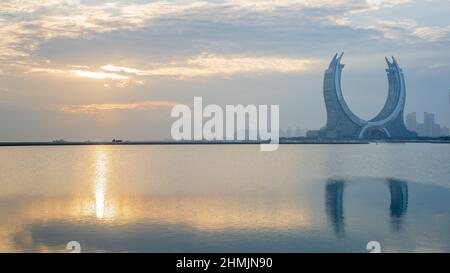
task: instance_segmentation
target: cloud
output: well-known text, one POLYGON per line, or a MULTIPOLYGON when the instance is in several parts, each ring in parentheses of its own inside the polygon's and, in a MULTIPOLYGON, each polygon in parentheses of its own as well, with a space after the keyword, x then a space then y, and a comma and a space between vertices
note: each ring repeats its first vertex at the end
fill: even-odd
MULTIPOLYGON (((142 79, 150 77, 171 77, 179 79, 191 79, 201 77, 210 77, 214 76, 223 77, 228 77, 236 75, 245 75, 269 73, 300 73, 321 67, 321 62, 318 60, 280 57, 273 56, 263 57, 257 57, 235 56, 208 54, 201 54, 201 55, 186 59, 174 60, 164 63, 154 63, 151 68, 144 69, 121 66, 110 64, 102 66, 99 71, 93 70, 86 66, 78 65, 72 65, 69 67, 80 67, 84 70, 45 68, 30 68, 29 73, 41 73, 60 74, 64 76, 71 77, 85 78, 97 80, 106 80, 119 83, 119 87, 126 87, 133 83, 138 84, 143 84, 142 79)), ((104 85, 109 88, 109 83, 104 85)))
POLYGON ((231 0, 218 2, 198 1, 159 1, 144 3, 134 3, 112 2, 84 5, 73 5, 74 1, 60 0, 3 0, 0 10, 0 60, 8 60, 30 56, 39 47, 42 42, 57 38, 80 38, 89 39, 100 33, 106 33, 119 30, 134 30, 146 27, 151 28, 167 20, 175 20, 182 22, 202 21, 213 23, 219 22, 234 25, 255 25, 276 24, 283 20, 289 19, 294 20, 326 22, 329 16, 336 18, 329 23, 341 25, 349 23, 344 14, 394 6, 408 2, 407 0, 392 0, 388 1, 374 0, 293 0, 275 1, 263 0, 253 1, 231 0), (307 9, 318 9, 323 12, 310 14, 307 9))
POLYGON ((76 105, 58 104, 49 106, 48 109, 54 110, 71 113, 75 113, 94 114, 105 111, 124 110, 137 110, 156 109, 160 109, 171 108, 179 103, 172 101, 152 101, 148 100, 150 101, 145 101, 133 103, 118 103, 96 104, 86 104, 76 105))
POLYGON ((129 74, 133 74, 139 76, 164 76, 182 78, 190 78, 212 76, 228 76, 238 74, 248 74, 274 72, 283 73, 299 73, 314 68, 318 61, 314 60, 277 57, 256 57, 234 56, 226 56, 211 54, 200 54, 202 55, 184 60, 158 64, 151 69, 140 69, 111 65, 111 64, 103 66, 102 69, 109 72, 117 72, 129 74))
POLYGON ((412 34, 413 35, 427 41, 433 42, 446 39, 446 40, 450 40, 450 26, 449 26, 445 28, 443 27, 417 27, 413 29, 412 34))
POLYGON ((137 80, 133 81, 130 77, 126 75, 122 75, 115 73, 106 73, 103 71, 90 71, 88 66, 71 65, 70 67, 77 68, 83 68, 81 69, 66 69, 48 68, 38 67, 29 69, 28 73, 41 73, 58 74, 67 77, 84 78, 96 80, 101 80, 109 82, 103 86, 108 87, 111 86, 110 82, 117 82, 117 87, 127 87, 134 83, 139 84, 143 82, 137 80))
POLYGON ((367 6, 366 8, 356 9, 351 11, 351 13, 359 13, 377 10, 384 8, 391 8, 395 6, 412 2, 411 0, 366 0, 367 6))
POLYGON ((392 40, 397 40, 411 43, 424 42, 450 41, 450 25, 446 27, 422 27, 418 25, 416 21, 409 19, 404 19, 400 20, 376 20, 376 24, 362 28, 376 30, 381 33, 382 33, 385 38, 392 40))
POLYGON ((114 73, 110 73, 96 72, 81 70, 74 70, 72 71, 76 76, 81 77, 89 78, 94 79, 101 79, 120 80, 125 80, 130 79, 128 78, 130 77, 121 75, 114 73))
POLYGON ((428 64, 428 68, 433 69, 437 69, 442 70, 442 69, 450 67, 450 64, 446 62, 435 62, 437 63, 433 63, 429 65, 428 64))

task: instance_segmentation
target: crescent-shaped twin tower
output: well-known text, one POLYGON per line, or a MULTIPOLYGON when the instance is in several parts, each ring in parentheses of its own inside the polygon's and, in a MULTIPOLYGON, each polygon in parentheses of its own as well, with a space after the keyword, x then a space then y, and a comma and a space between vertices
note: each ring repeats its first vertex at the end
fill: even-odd
POLYGON ((417 137, 416 133, 408 130, 404 123, 403 114, 406 97, 405 79, 402 70, 393 56, 391 62, 386 58, 388 68, 386 69, 389 85, 389 90, 386 102, 380 113, 374 118, 370 120, 364 120, 355 115, 348 106, 343 96, 341 86, 341 76, 344 65, 340 63, 344 53, 340 55, 336 54, 333 58, 324 76, 324 96, 327 113, 327 123, 325 127, 320 130, 319 135, 326 138, 357 138, 361 139, 368 138, 378 138, 382 139, 389 138, 408 138, 417 137))

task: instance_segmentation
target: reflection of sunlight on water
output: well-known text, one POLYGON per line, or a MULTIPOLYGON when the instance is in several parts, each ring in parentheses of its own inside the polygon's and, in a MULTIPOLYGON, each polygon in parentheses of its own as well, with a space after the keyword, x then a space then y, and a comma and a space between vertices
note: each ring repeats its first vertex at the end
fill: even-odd
POLYGON ((104 189, 102 188, 98 188, 100 189, 96 189, 96 214, 97 218, 103 218, 104 216, 104 189))
POLYGON ((99 221, 130 223, 145 221, 173 224, 183 224, 203 230, 221 230, 229 228, 248 229, 255 229, 255 228, 285 230, 309 226, 310 222, 308 210, 300 205, 298 199, 294 202, 288 198, 288 200, 283 199, 269 205, 265 202, 258 199, 250 201, 237 196, 207 196, 200 195, 188 196, 161 196, 155 195, 135 196, 131 197, 111 190, 115 182, 111 172, 114 164, 112 156, 114 151, 108 146, 97 146, 93 153, 92 164, 93 168, 92 179, 92 191, 90 195, 72 201, 76 203, 81 202, 82 212, 73 212, 74 218, 81 218, 93 215, 99 221), (91 200, 93 192, 95 200, 91 200))
POLYGON ((108 155, 105 147, 101 147, 96 151, 95 156, 95 178, 94 182, 95 198, 95 213, 97 218, 101 219, 105 217, 112 217, 111 209, 110 211, 105 204, 106 187, 108 170, 108 155))

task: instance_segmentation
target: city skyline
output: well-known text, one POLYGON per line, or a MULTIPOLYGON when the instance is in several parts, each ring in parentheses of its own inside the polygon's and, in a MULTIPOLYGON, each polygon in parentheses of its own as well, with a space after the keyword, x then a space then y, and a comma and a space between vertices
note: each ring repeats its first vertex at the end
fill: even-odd
POLYGON ((442 125, 450 127, 450 117, 447 97, 450 86, 450 51, 450 24, 444 14, 450 12, 450 2, 442 0, 420 1, 416 0, 296 1, 170 1, 42 0, 28 0, 20 2, 5 0, 0 8, 0 88, 0 141, 97 140, 123 139, 132 140, 158 140, 170 138, 171 117, 170 110, 175 104, 191 102, 194 96, 202 96, 207 103, 222 105, 231 104, 280 104, 280 127, 301 126, 316 131, 326 123, 322 92, 323 74, 331 56, 340 50, 348 53, 343 80, 344 97, 355 114, 364 119, 369 119, 380 112, 387 97, 386 79, 383 60, 384 56, 396 56, 406 76, 407 95, 405 112, 434 112, 442 125))
POLYGON ((446 126, 442 126, 438 123, 434 113, 423 112, 423 116, 421 124, 417 118, 417 112, 413 112, 406 115, 406 125, 408 129, 412 130, 417 132, 419 137, 434 137, 449 136, 449 128, 446 126))

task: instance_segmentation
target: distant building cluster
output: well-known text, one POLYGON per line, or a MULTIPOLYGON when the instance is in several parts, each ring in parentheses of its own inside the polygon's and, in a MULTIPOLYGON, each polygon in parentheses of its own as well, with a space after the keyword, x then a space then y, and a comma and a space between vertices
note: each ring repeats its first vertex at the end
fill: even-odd
MULTIPOLYGON (((307 132, 310 129, 306 129, 298 127, 292 127, 288 126, 290 127, 284 128, 286 129, 280 128, 279 133, 279 137, 282 138, 290 138, 305 137, 307 132)), ((245 133, 245 139, 243 140, 250 140, 249 136, 251 132, 249 128, 244 128, 246 129, 238 129, 235 133, 235 139, 238 139, 238 132, 245 133)), ((258 134, 259 133, 257 131, 254 133, 258 134)), ((260 140, 258 135, 258 139, 256 140, 260 140)))
POLYGON ((297 127, 294 129, 290 127, 289 126, 286 130, 280 129, 280 137, 285 138, 292 138, 301 137, 305 137, 308 130, 309 129, 303 129, 299 127, 297 127))
POLYGON ((406 125, 408 129, 412 130, 417 132, 419 137, 435 137, 448 136, 450 135, 450 131, 448 127, 442 126, 435 121, 435 116, 433 113, 429 113, 425 112, 423 115, 423 123, 419 123, 417 120, 417 113, 413 112, 406 116, 406 125))

